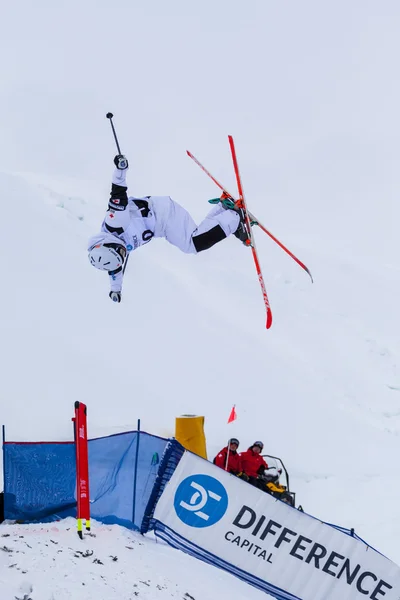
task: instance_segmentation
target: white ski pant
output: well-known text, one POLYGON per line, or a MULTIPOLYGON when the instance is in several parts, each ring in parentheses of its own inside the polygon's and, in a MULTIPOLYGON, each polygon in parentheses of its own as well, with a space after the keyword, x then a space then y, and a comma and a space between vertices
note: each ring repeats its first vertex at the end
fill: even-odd
POLYGON ((151 197, 154 214, 156 218, 155 237, 162 237, 185 253, 196 253, 210 247, 236 231, 239 224, 239 216, 237 212, 225 208, 220 204, 213 207, 201 223, 197 226, 193 219, 186 209, 168 197, 151 197))

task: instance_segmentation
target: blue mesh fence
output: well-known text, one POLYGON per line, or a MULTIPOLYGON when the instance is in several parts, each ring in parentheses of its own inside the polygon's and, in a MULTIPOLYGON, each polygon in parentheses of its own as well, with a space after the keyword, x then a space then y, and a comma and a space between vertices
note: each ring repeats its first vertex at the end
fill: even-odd
POLYGON ((140 529, 146 508, 157 476, 160 463, 160 459, 164 452, 165 448, 168 443, 167 439, 159 438, 141 432, 138 456, 136 487, 136 501, 134 507, 134 524, 140 529))
MULTIPOLYGON (((142 432, 130 432, 89 440, 89 458, 91 517, 110 524, 116 523, 127 527, 140 529, 157 474, 161 457, 167 444, 168 440, 142 432)), ((75 492, 76 482, 75 449, 74 443, 18 443, 8 442, 3 445, 4 459, 5 509, 5 518, 23 521, 45 521, 76 515, 76 499, 75 492)))
POLYGON ((72 443, 7 443, 3 445, 4 459, 4 515, 6 519, 21 520, 46 520, 50 518, 62 518, 73 515, 76 504, 75 493, 76 478, 75 459, 75 447, 72 443))
POLYGON ((154 482, 152 491, 147 504, 142 521, 141 529, 141 533, 145 533, 154 528, 153 516, 156 505, 166 485, 172 476, 185 450, 181 444, 175 440, 170 440, 166 446, 159 467, 157 476, 154 482))
POLYGON ((91 511, 92 517, 106 523, 111 524, 115 523, 129 527, 140 528, 145 508, 152 490, 159 466, 159 458, 163 453, 167 440, 141 432, 130 432, 89 441, 89 460, 91 511), (136 488, 135 490, 135 475, 136 453, 138 449, 136 488))

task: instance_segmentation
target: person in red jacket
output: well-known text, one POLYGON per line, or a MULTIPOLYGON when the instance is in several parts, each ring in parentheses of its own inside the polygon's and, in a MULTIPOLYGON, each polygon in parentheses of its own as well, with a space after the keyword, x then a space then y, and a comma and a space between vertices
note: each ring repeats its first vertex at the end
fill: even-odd
POLYGON ((259 479, 259 475, 263 473, 265 469, 268 469, 268 465, 261 455, 264 446, 261 441, 256 441, 248 450, 240 454, 241 464, 243 471, 248 477, 251 484, 257 487, 265 486, 263 484, 259 479))
POLYGON ((223 469, 235 475, 241 474, 243 470, 240 456, 237 451, 239 444, 239 440, 236 438, 232 438, 228 441, 228 445, 222 449, 214 459, 214 464, 223 469))

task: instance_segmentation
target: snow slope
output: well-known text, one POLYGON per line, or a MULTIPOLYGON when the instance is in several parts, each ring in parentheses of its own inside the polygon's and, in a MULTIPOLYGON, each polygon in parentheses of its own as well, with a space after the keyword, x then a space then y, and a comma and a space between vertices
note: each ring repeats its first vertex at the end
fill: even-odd
POLYGON ((394 0, 383 3, 339 0, 329 7, 315 0, 306 0, 297 6, 258 0, 250 8, 238 0, 204 1, 195 7, 182 0, 167 3, 69 1, 67 5, 23 0, 4 7, 4 31, 0 41, 3 86, 0 101, 0 195, 3 204, 0 255, 6 258, 0 302, 1 419, 7 426, 7 439, 70 439, 73 401, 88 403, 90 436, 135 428, 139 417, 145 430, 162 435, 173 434, 175 416, 184 413, 205 414, 210 458, 232 434, 240 438, 242 450, 256 439, 264 439, 266 451, 284 458, 299 500, 308 512, 350 528, 399 563, 398 446, 400 428, 399 255, 399 118, 400 88, 395 74, 399 49, 400 6, 394 0), (230 188, 235 188, 226 135, 234 135, 250 209, 311 268, 315 284, 259 230, 255 232, 274 317, 272 330, 265 332, 262 300, 249 253, 234 238, 197 257, 185 255, 158 239, 131 256, 121 306, 108 300, 106 277, 88 266, 85 240, 99 228, 107 201, 114 146, 105 113, 112 109, 121 143, 131 162, 130 191, 136 195, 169 194, 200 220, 218 191, 184 154, 187 147, 230 188), (228 427, 225 422, 235 402, 239 419, 228 427))
POLYGON ((93 522, 93 535, 84 534, 84 540, 80 541, 76 533, 76 523, 74 519, 69 519, 50 525, 0 525, 0 586, 2 599, 35 600, 91 600, 95 598, 109 600, 171 600, 229 600, 233 596, 239 600, 249 599, 249 588, 252 599, 257 600, 270 597, 226 573, 170 548, 154 538, 141 536, 118 526, 106 526, 93 522))
POLYGON ((8 439, 69 439, 72 402, 78 399, 89 403, 91 436, 134 428, 139 416, 145 429, 160 434, 173 434, 174 416, 183 413, 205 413, 210 456, 217 451, 231 433, 239 436, 244 446, 257 439, 265 439, 266 451, 285 458, 301 502, 314 514, 356 529, 385 552, 368 510, 360 522, 360 503, 371 509, 368 498, 384 480, 383 507, 390 512, 397 483, 390 478, 396 467, 397 438, 399 430, 396 352, 398 347, 392 324, 397 308, 392 266, 377 270, 342 254, 318 256, 296 235, 290 245, 311 265, 316 282, 313 287, 306 276, 258 232, 259 248, 270 288, 275 322, 269 333, 264 330, 263 305, 249 254, 233 238, 201 257, 185 256, 159 239, 132 256, 124 290, 124 302, 117 307, 108 301, 106 277, 88 266, 84 242, 102 216, 103 198, 98 198, 99 211, 86 199, 65 195, 46 184, 34 184, 30 176, 1 176, 0 193, 12 201, 23 246, 14 244, 14 232, 6 230, 1 240, 4 254, 12 246, 19 269, 9 272, 3 307, 7 367, 2 381, 9 398, 1 413, 8 426, 8 439), (233 425, 225 427, 231 404, 236 403, 240 419, 233 425), (118 345, 118 356, 109 350, 107 339, 118 345), (238 305, 246 307, 246 320, 238 316, 238 305), (386 305, 372 314, 371 307, 378 306, 382 297, 386 305), (24 419, 17 418, 23 401, 24 419), (372 273, 378 284, 371 288, 372 273), (24 378, 19 376, 23 364, 24 378))

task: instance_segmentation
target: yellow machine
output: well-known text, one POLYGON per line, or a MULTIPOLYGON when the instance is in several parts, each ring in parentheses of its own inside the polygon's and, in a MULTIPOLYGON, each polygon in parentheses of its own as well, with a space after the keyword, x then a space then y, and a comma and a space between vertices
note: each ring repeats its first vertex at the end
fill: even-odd
POLYGON ((176 418, 175 431, 175 437, 186 449, 203 458, 207 459, 206 443, 204 429, 204 423, 205 419, 204 416, 188 415, 182 415, 176 418))

